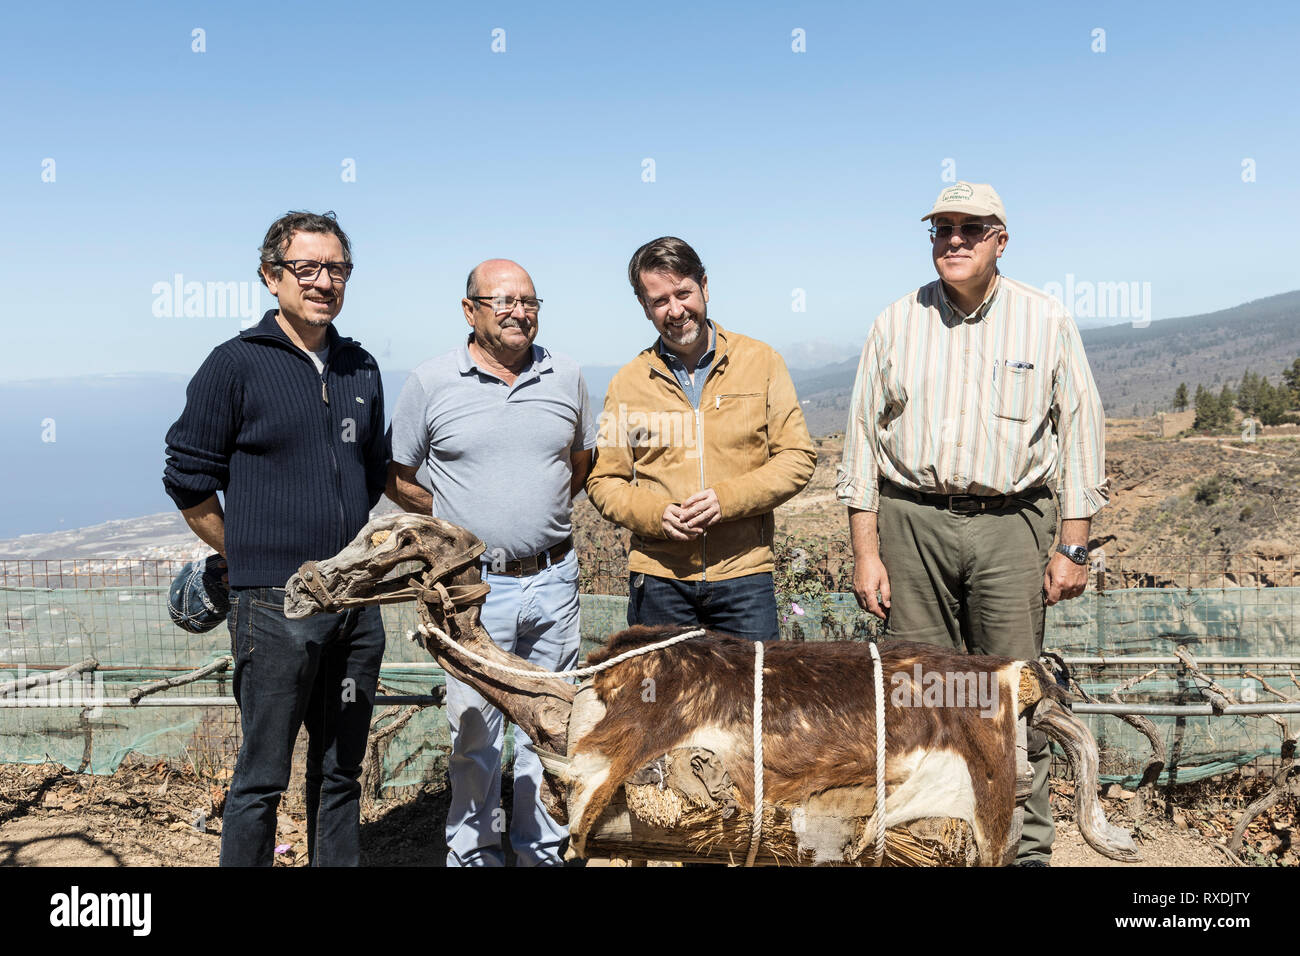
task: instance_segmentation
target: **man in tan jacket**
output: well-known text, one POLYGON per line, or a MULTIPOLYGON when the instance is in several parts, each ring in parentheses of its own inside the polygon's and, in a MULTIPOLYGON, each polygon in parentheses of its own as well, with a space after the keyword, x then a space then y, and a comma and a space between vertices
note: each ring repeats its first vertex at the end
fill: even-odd
POLYGON ((659 338, 615 375, 608 389, 601 417, 595 464, 585 489, 603 517, 632 530, 628 623, 700 625, 757 641, 779 637, 773 580, 773 509, 802 490, 813 475, 816 456, 791 379, 781 358, 766 344, 724 329, 707 319, 708 280, 696 251, 679 238, 663 237, 638 248, 629 265, 629 282, 659 338))

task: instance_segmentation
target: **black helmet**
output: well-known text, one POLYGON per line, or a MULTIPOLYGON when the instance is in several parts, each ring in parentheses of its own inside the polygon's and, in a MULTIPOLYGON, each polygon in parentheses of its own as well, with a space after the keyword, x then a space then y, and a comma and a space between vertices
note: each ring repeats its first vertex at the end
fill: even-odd
POLYGON ((205 559, 186 563, 171 584, 168 599, 168 607, 171 618, 175 624, 192 633, 206 633, 226 620, 230 607, 228 586, 222 580, 226 570, 224 557, 214 553, 205 559))

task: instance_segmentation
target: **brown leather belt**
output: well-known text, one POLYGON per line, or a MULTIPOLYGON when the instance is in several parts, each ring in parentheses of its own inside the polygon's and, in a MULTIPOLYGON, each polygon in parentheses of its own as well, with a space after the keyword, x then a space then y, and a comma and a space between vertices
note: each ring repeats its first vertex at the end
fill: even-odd
POLYGON ((976 495, 948 495, 914 490, 889 482, 890 486, 916 501, 960 514, 978 513, 1031 503, 1050 493, 1046 485, 1030 489, 1015 495, 982 496, 976 495))
POLYGON ((484 556, 483 565, 485 570, 490 573, 516 577, 531 576, 563 559, 572 550, 574 538, 570 535, 562 541, 548 549, 535 555, 516 560, 505 562, 503 566, 496 566, 484 556))

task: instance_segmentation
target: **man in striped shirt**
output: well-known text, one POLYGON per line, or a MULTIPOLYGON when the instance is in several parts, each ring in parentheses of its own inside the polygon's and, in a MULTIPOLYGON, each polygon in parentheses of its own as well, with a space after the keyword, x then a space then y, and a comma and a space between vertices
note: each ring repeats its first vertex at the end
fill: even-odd
MULTIPOLYGON (((973 653, 1029 658, 1042 652, 1045 606, 1080 595, 1085 588, 1090 520, 1106 502, 1103 412, 1074 321, 1056 299, 1000 274, 996 265, 1008 242, 1006 212, 992 186, 959 182, 942 191, 929 215, 933 260, 939 279, 896 301, 876 318, 863 349, 851 403, 837 494, 848 507, 854 561, 854 591, 861 608, 885 620, 887 638, 920 641, 973 653)), ((1016 864, 1048 865, 1053 834, 1046 781, 1050 755, 1045 737, 1031 730, 1030 749, 1035 776, 1016 864)))

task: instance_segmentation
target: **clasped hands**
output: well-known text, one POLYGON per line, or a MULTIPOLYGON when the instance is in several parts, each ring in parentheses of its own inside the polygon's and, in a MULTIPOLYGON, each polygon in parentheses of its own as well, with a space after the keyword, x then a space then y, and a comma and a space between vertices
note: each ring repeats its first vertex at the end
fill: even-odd
POLYGON ((721 511, 717 496, 713 489, 707 488, 689 497, 680 504, 670 504, 665 508, 661 521, 666 536, 673 540, 691 540, 704 533, 707 528, 721 520, 721 511))

